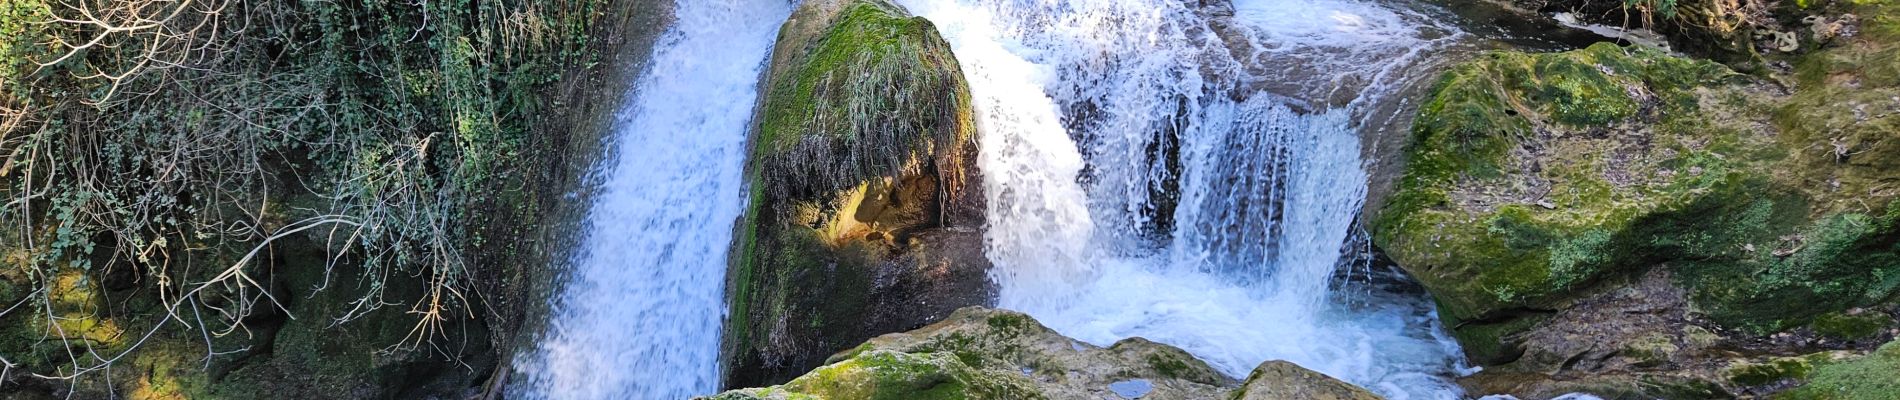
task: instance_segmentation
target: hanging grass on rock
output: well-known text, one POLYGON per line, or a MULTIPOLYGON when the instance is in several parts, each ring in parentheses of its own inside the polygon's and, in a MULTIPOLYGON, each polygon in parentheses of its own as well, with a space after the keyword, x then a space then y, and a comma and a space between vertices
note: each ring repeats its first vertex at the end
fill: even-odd
MULTIPOLYGON (((194 395, 247 396, 246 392, 218 392, 220 377, 278 346, 301 344, 267 338, 285 325, 316 331, 367 323, 356 346, 403 353, 462 353, 437 345, 481 311, 477 277, 505 275, 493 262, 525 249, 499 238, 538 213, 530 177, 532 135, 547 87, 565 72, 591 61, 589 27, 606 1, 451 2, 115 1, 74 2, 0 0, 0 227, 0 279, 20 290, 0 290, 0 360, 14 360, 0 377, 0 389, 66 386, 58 381, 104 374, 121 360, 154 360, 136 352, 146 344, 178 354, 179 341, 198 347, 202 357, 176 357, 198 370, 166 379, 186 381, 168 389, 194 395), (111 341, 62 340, 85 336, 33 320, 80 321, 89 326, 120 325, 111 341), (58 299, 87 292, 99 299, 80 303, 58 299)), ((77 385, 81 397, 127 385, 134 368, 118 368, 100 384, 77 385)), ((287 382, 346 382, 369 370, 292 376, 287 382)), ((383 365, 414 360, 387 356, 383 365)))

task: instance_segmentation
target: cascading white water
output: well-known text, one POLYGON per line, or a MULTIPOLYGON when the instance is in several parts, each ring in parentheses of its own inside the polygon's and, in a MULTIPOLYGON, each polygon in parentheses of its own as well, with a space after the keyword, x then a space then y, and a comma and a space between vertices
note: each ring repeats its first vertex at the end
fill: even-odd
POLYGON ((1426 300, 1374 291, 1339 292, 1329 289, 1366 193, 1357 132, 1375 104, 1405 81, 1405 68, 1462 35, 1414 12, 1360 0, 1237 0, 1231 25, 1216 24, 1191 2, 1164 0, 902 0, 911 11, 935 21, 953 47, 970 80, 981 120, 984 171, 990 206, 987 240, 1001 307, 1025 311, 1064 334, 1101 345, 1135 335, 1185 348, 1231 375, 1242 376, 1263 360, 1284 359, 1370 388, 1392 398, 1457 398, 1463 394, 1448 378, 1462 372, 1458 346, 1444 337, 1426 300), (1249 45, 1229 47, 1236 36, 1249 45))
POLYGON ((1063 282, 1077 284, 1094 280, 1087 267, 1092 256, 1087 249, 1094 227, 1080 188, 1073 181, 1083 167, 1083 159, 1064 132, 1060 112, 1051 98, 1040 90, 1039 83, 1050 70, 1015 55, 1004 43, 991 39, 1000 37, 993 19, 980 10, 932 8, 953 5, 910 2, 905 5, 912 13, 932 18, 952 47, 972 88, 983 154, 979 166, 984 171, 989 223, 986 229, 986 255, 999 265, 1038 265, 1034 268, 995 268, 992 273, 1002 292, 1049 302, 1067 301, 1072 299, 1038 298, 1038 294, 1070 295, 1066 292, 1044 292, 1010 286, 1019 283, 1063 282), (969 12, 955 20, 940 17, 944 13, 969 12), (1014 246, 1010 243, 1033 243, 1037 246, 1014 246))
POLYGON ((743 169, 746 133, 757 94, 755 87, 777 31, 790 11, 784 0, 678 0, 674 25, 656 42, 649 67, 617 121, 610 155, 598 173, 603 178, 586 221, 582 242, 566 284, 556 301, 540 346, 516 361, 518 376, 510 390, 516 397, 563 399, 678 399, 717 391, 720 326, 725 310, 723 289, 733 222, 744 209, 743 169))

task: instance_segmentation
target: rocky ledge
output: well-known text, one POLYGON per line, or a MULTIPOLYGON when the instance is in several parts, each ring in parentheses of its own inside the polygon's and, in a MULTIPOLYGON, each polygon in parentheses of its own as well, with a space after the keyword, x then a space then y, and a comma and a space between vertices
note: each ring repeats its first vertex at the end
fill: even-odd
POLYGON ((1244 382, 1225 376, 1181 349, 1139 338, 1125 339, 1103 348, 1062 336, 1026 315, 1012 311, 970 307, 958 310, 945 320, 911 332, 884 335, 830 357, 826 365, 783 385, 735 390, 706 398, 715 400, 796 399, 1154 399, 1216 399, 1251 400, 1284 399, 1355 400, 1380 398, 1371 392, 1284 361, 1263 362, 1244 382))

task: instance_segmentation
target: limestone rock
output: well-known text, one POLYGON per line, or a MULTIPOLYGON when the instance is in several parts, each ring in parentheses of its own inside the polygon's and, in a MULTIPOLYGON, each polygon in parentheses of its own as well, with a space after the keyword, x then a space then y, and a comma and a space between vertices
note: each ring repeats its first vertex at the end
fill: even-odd
POLYGON ((1180 349, 1139 338, 1126 339, 1104 348, 1061 336, 1026 315, 1011 311, 971 307, 960 309, 943 321, 914 331, 879 336, 854 349, 834 355, 827 365, 783 385, 737 390, 710 397, 719 400, 818 398, 830 400, 940 398, 996 399, 1225 399, 1248 400, 1281 399, 1379 399, 1368 391, 1284 361, 1265 362, 1243 383, 1226 376, 1180 349))

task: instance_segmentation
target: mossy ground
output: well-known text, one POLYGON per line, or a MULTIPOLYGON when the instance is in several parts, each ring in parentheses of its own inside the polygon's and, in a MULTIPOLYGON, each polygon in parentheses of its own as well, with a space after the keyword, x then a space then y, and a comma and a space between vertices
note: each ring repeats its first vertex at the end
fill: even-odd
POLYGON ((1900 232, 1897 228, 1895 198, 1900 195, 1899 111, 1894 7, 1878 2, 1856 3, 1865 33, 1852 42, 1800 57, 1790 94, 1712 63, 1675 57, 1650 49, 1600 44, 1576 51, 1542 54, 1497 52, 1453 68, 1438 83, 1416 119, 1406 174, 1373 225, 1376 242, 1431 290, 1453 330, 1479 360, 1509 360, 1510 345, 1502 338, 1531 327, 1522 318, 1559 308, 1599 284, 1659 265, 1672 269, 1698 312, 1717 324, 1756 336, 1803 326, 1824 313, 1891 301, 1900 285, 1900 232))
POLYGON ((1883 346, 1870 355, 1853 360, 1817 363, 1804 374, 1807 381, 1804 385, 1777 395, 1773 398, 1787 400, 1868 400, 1900 398, 1900 341, 1883 346))

